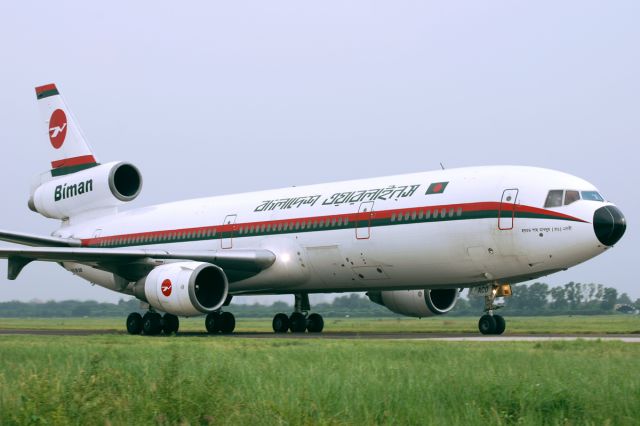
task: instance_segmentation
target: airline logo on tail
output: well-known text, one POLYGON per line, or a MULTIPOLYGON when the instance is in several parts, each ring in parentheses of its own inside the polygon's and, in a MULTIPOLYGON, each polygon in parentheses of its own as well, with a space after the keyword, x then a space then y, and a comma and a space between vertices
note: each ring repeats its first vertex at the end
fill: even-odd
POLYGON ((51 165, 51 177, 57 177, 73 173, 99 165, 72 114, 63 99, 55 84, 47 84, 35 88, 36 94, 41 112, 41 116, 46 125, 46 129, 52 150, 49 150, 51 165))
POLYGON ((62 109, 56 109, 52 114, 50 119, 49 126, 49 130, 50 134, 49 136, 51 144, 55 149, 59 149, 63 144, 66 136, 67 130, 67 120, 66 115, 62 109))

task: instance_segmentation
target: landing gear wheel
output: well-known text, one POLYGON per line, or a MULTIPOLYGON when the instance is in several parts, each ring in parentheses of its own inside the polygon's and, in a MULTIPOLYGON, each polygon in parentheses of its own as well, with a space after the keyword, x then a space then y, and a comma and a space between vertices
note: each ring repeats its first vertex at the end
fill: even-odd
POLYGON ((220 313, 218 312, 213 312, 208 314, 205 320, 205 326, 209 334, 214 334, 220 331, 220 313))
POLYGON ((153 312, 148 312, 142 317, 143 323, 143 331, 145 335, 158 335, 162 330, 162 326, 161 322, 162 318, 160 314, 153 312))
POLYGON ((219 317, 219 321, 220 325, 219 328, 222 334, 230 334, 234 331, 235 327, 235 318, 233 314, 229 312, 222 312, 219 317))
POLYGON ((506 328, 506 322, 504 318, 502 316, 498 315, 494 315, 493 317, 495 321, 496 325, 495 331, 494 334, 499 335, 503 334, 506 328))
POLYGON ((274 316, 272 323, 273 331, 276 333, 286 333, 289 329, 290 324, 289 322, 289 318, 285 313, 279 313, 274 316))
POLYGON ((321 315, 317 314, 318 313, 313 313, 308 316, 307 321, 307 330, 311 333, 318 333, 322 332, 324 325, 324 321, 321 315))
POLYGON ((486 314, 479 319, 478 326, 480 333, 486 335, 495 334, 496 328, 496 322, 493 316, 486 314))
POLYGON ((164 334, 170 335, 178 332, 179 326, 179 320, 177 316, 168 313, 163 316, 162 327, 164 334))
POLYGON ((307 323, 305 315, 299 312, 295 312, 290 315, 289 320, 290 324, 289 325, 291 332, 296 333, 305 333, 307 323))
POLYGON ((142 317, 139 313, 135 312, 130 314, 127 318, 126 323, 126 327, 129 334, 136 335, 141 334, 143 327, 143 321, 142 317))

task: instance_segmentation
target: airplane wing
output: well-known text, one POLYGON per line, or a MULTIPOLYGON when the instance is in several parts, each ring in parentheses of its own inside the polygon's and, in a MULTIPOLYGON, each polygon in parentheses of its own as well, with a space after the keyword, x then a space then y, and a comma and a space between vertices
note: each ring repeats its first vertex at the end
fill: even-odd
POLYGON ((81 244, 80 240, 43 236, 25 233, 21 233, 3 230, 0 230, 0 241, 4 241, 12 243, 30 246, 59 247, 79 247, 81 244))
POLYGON ((145 275, 158 264, 156 260, 184 260, 208 262, 223 268, 250 273, 256 273, 269 267, 275 262, 276 258, 275 254, 268 250, 235 250, 213 251, 177 251, 134 249, 114 249, 63 247, 39 247, 35 248, 0 248, 0 258, 8 258, 8 280, 15 280, 24 267, 33 261, 66 262, 75 262, 92 266, 107 271, 116 273, 130 280, 136 280, 145 275))

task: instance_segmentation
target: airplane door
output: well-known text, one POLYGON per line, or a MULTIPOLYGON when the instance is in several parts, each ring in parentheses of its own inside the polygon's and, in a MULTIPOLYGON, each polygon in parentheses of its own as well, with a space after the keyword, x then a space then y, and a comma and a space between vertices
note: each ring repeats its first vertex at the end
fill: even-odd
POLYGON ((498 214, 498 230, 512 230, 514 226, 515 209, 516 201, 517 203, 518 189, 505 189, 503 192, 498 214))
POLYGON ((360 203, 358 219, 356 222, 356 239, 369 239, 370 237, 371 219, 373 215, 374 202, 372 201, 360 203))
POLYGON ((231 215, 227 215, 224 220, 221 235, 221 249, 231 249, 233 245, 233 235, 235 231, 235 225, 237 217, 236 213, 231 215))

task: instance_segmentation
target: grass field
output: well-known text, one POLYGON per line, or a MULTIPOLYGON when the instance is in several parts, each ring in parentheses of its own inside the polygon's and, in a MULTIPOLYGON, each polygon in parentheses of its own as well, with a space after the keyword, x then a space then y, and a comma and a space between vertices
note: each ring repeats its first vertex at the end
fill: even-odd
POLYGON ((122 335, 94 336, 4 336, 0 337, 0 424, 291 424, 637 424, 640 408, 640 345, 597 341, 529 343, 412 342, 357 340, 241 340, 230 338, 150 338, 122 335))
MULTIPOLYGON (((598 316, 517 317, 507 317, 507 334, 525 333, 530 334, 640 334, 640 315, 604 315, 598 316)), ((477 333, 477 317, 439 317, 422 319, 400 318, 325 318, 325 332, 358 332, 369 333, 373 332, 440 333, 477 333)), ((124 318, 0 318, 0 329, 80 329, 125 331, 124 318)), ((255 319, 237 318, 236 332, 271 332, 271 318, 255 319)), ((204 317, 181 319, 180 331, 204 331, 204 317)))
MULTIPOLYGON (((0 424, 231 424, 269 425, 274 424, 466 424, 638 424, 640 409, 640 345, 599 341, 547 342, 468 342, 295 339, 237 339, 229 337, 152 337, 112 334, 85 336, 0 336, 0 424)), ((537 328, 556 332, 560 324, 581 333, 596 332, 628 333, 639 328, 637 318, 612 316, 593 318, 516 318, 509 324, 521 333, 537 328)), ((454 318, 449 320, 327 320, 327 328, 335 327, 338 331, 367 330, 406 331, 447 331, 475 331, 475 319, 454 318)), ((68 320, 0 320, 1 328, 42 326, 88 328, 86 321, 68 320)), ((270 320, 238 322, 240 330, 268 331, 270 320)), ((121 329, 121 319, 92 320, 91 327, 121 329)), ((200 330, 200 321, 184 325, 200 330)))

